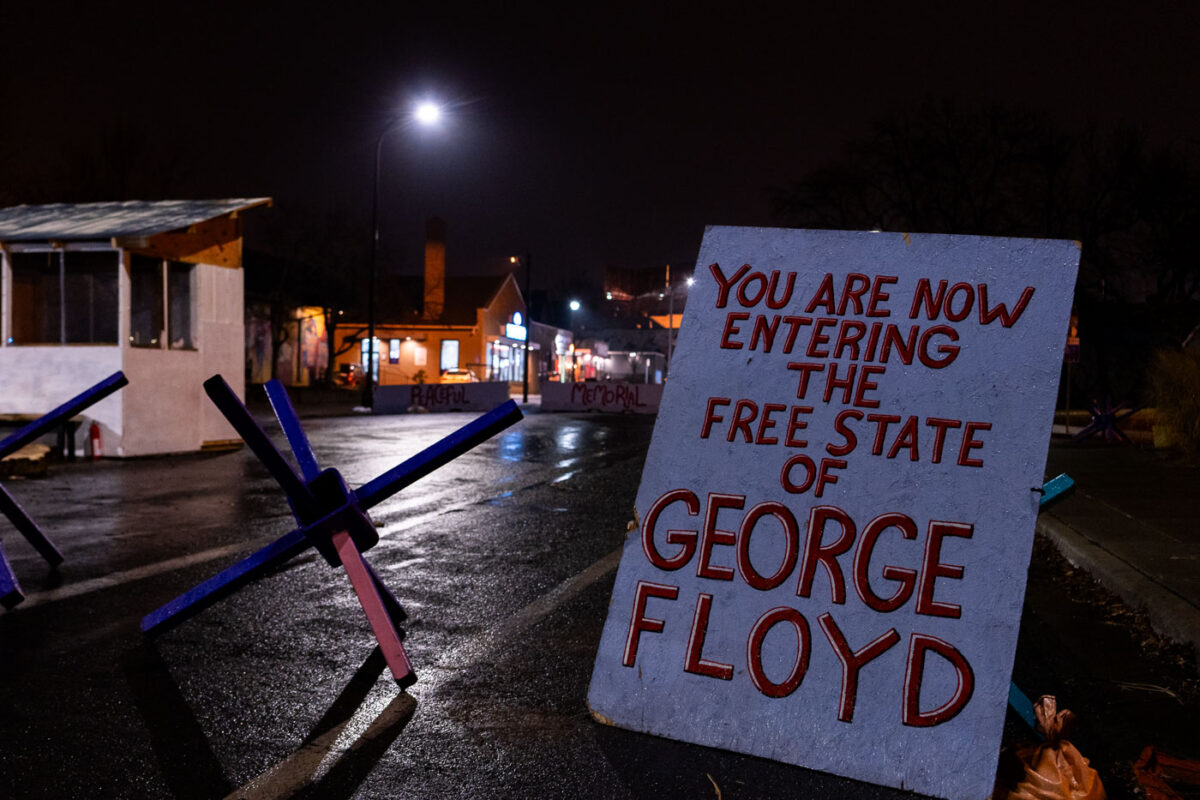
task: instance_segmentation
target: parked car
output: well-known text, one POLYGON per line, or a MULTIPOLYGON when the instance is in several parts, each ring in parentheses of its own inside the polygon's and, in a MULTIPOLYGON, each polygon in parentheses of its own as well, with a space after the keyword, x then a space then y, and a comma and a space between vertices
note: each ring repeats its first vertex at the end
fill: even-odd
POLYGON ((441 383, 463 383, 478 382, 479 378, 469 369, 450 369, 442 372, 441 379, 441 383))
POLYGON ((357 387, 361 382, 363 378, 363 371, 361 365, 356 363, 344 363, 340 365, 335 377, 335 384, 351 388, 357 387))

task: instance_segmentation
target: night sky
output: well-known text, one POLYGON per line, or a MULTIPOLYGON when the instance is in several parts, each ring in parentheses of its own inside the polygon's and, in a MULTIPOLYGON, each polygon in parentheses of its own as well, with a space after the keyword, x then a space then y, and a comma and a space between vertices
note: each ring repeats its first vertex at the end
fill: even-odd
POLYGON ((1047 112, 1064 126, 1128 122, 1165 141, 1199 136, 1197 47, 1200 43, 1200 5, 1192 3, 955 3, 821 4, 491 3, 64 3, 4 2, 0 110, 0 200, 3 204, 85 199, 274 196, 278 204, 251 227, 251 245, 273 244, 294 225, 366 252, 375 143, 388 118, 425 95, 448 102, 450 116, 440 131, 398 129, 383 142, 382 269, 413 273, 420 267, 423 219, 435 213, 447 220, 450 274, 501 271, 511 253, 534 253, 536 287, 564 286, 573 275, 598 276, 603 266, 693 265, 705 224, 774 225, 765 191, 830 162, 882 115, 932 97, 1047 112))

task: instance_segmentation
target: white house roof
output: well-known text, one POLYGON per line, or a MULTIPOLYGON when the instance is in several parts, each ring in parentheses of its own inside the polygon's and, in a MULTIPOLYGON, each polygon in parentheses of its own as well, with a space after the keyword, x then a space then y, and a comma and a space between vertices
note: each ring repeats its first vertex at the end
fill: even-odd
POLYGON ((182 229, 215 218, 272 202, 270 197, 206 200, 183 200, 104 202, 73 204, 22 205, 0 209, 0 242, 104 240, 116 237, 148 236, 182 229))

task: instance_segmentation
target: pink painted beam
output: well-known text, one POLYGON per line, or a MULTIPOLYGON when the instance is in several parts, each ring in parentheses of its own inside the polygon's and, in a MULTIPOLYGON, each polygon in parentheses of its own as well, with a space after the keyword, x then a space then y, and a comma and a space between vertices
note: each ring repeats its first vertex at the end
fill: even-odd
POLYGON ((394 678, 403 689, 415 683, 417 679, 405 652, 394 624, 371 576, 368 566, 349 533, 345 531, 339 531, 332 534, 332 541, 339 557, 375 635, 386 662, 394 678))

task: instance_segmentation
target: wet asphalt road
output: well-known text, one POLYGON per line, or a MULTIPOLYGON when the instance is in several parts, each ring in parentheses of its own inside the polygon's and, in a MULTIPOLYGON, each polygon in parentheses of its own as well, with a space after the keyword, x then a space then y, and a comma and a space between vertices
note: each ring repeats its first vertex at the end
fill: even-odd
MULTIPOLYGON (((137 631, 141 616, 293 527, 283 495, 249 452, 58 465, 49 478, 5 483, 63 551, 68 562, 52 577, 30 547, 5 527, 2 540, 29 599, 13 612, 0 613, 0 798, 347 798, 841 798, 889 798, 914 796, 758 759, 608 728, 590 720, 584 698, 653 420, 637 416, 535 414, 371 511, 383 539, 367 556, 409 612, 406 647, 421 680, 404 695, 391 680, 347 580, 312 551, 151 642, 137 631)), ((1152 737, 1180 753, 1198 709, 1195 700, 1161 693, 1192 666, 1164 667, 1164 652, 1148 649, 1145 631, 1045 548, 1035 553, 1014 678, 1029 693, 1053 692, 1091 724, 1078 735, 1082 751, 1094 759, 1114 798, 1129 796, 1128 763, 1152 737)), ((321 466, 336 466, 355 487, 472 419, 468 414, 309 418, 305 423, 321 466)), ((1030 738, 1010 712, 1006 742, 1030 738)))
MULTIPOLYGON (((421 680, 405 695, 391 682, 347 579, 311 552, 151 642, 137 631, 141 616, 293 527, 283 496, 249 452, 59 465, 48 479, 8 482, 9 487, 65 554, 68 562, 50 578, 35 553, 5 530, 6 551, 29 599, 14 612, 0 615, 0 798, 178 797, 631 797, 892 797, 897 793, 791 767, 603 727, 590 719, 584 700, 617 561, 653 422, 636 416, 536 414, 372 510, 382 538, 368 557, 408 611, 406 648, 421 680)), ((468 414, 313 418, 304 423, 322 466, 336 466, 355 487, 469 421, 468 414)))

